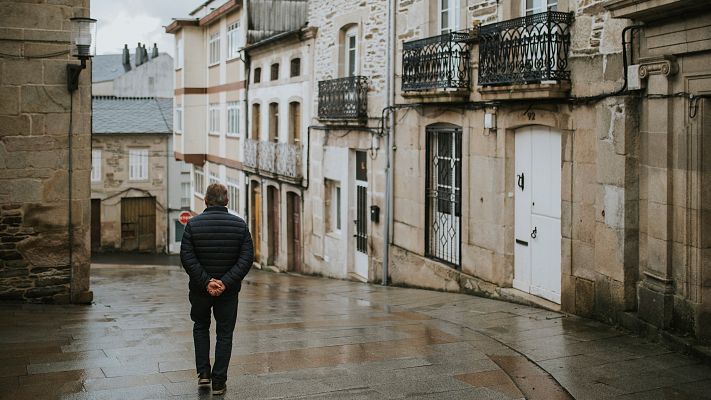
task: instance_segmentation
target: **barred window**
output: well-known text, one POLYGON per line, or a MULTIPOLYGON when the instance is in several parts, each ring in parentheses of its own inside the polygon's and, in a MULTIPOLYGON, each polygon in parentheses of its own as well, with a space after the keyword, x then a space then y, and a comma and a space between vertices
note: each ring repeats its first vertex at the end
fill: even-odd
POLYGON ((300 75, 301 75, 301 62, 300 58, 295 58, 291 60, 290 65, 290 77, 296 77, 300 75))

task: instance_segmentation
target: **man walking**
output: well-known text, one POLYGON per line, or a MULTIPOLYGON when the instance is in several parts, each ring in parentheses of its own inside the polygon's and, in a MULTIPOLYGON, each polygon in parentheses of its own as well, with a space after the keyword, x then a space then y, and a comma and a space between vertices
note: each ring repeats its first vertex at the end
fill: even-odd
POLYGON ((193 333, 198 384, 203 385, 212 383, 213 394, 220 395, 225 393, 228 366, 231 356, 233 333, 236 325, 238 297, 242 281, 252 266, 254 254, 252 239, 248 227, 243 219, 228 212, 226 206, 228 202, 227 188, 218 183, 209 185, 205 194, 206 209, 187 223, 181 242, 181 262, 189 277, 189 298, 191 305, 190 317, 194 322, 193 333), (209 354, 210 348, 209 328, 211 321, 211 309, 216 321, 216 339, 214 363, 211 369, 209 354))

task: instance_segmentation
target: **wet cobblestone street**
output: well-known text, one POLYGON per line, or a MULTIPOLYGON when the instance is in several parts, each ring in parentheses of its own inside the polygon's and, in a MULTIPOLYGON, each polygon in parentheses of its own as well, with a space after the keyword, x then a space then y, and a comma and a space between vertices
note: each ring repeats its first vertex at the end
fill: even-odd
MULTIPOLYGON (((463 295, 381 286, 252 270, 240 295, 237 331, 229 373, 227 399, 303 398, 308 399, 608 399, 711 399, 711 368, 691 358, 596 322, 521 305, 463 295)), ((95 303, 90 306, 61 306, 0 303, 0 399, 187 399, 215 397, 198 389, 194 369, 192 325, 188 315, 187 277, 179 266, 93 265, 92 276, 95 303)))

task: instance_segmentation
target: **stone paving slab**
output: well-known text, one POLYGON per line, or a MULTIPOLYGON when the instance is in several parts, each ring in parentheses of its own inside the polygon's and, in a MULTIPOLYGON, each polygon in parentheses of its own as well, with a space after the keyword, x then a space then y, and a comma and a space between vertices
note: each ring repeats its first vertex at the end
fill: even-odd
MULTIPOLYGON (((711 368, 695 359, 596 322, 541 309, 471 296, 256 271, 247 276, 240 299, 237 330, 225 399, 533 399, 711 399, 711 368)), ((61 306, 0 303, 0 399, 211 399, 210 390, 198 389, 193 365, 192 324, 188 316, 187 277, 180 267, 170 265, 148 266, 134 264, 120 265, 120 257, 113 257, 110 264, 94 265, 91 278, 96 302, 90 306, 61 306)))

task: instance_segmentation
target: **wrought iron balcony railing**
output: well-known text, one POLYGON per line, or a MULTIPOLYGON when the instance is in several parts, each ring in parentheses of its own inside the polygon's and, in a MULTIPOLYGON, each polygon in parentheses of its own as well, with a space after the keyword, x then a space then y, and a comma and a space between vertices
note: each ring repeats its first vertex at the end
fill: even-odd
POLYGON ((414 91, 438 89, 463 89, 468 90, 470 86, 470 48, 469 41, 471 37, 468 32, 453 32, 437 36, 406 42, 403 45, 402 66, 402 91, 414 91))
POLYGON ((363 76, 352 76, 350 77, 319 81, 318 86, 318 115, 320 119, 357 120, 362 120, 367 118, 367 78, 363 76))
POLYGON ((279 176, 292 179, 297 180, 302 178, 302 161, 303 145, 299 144, 281 143, 277 143, 265 141, 259 141, 251 139, 245 141, 243 165, 248 168, 258 173, 265 173, 271 176, 279 176))
POLYGON ((522 83, 534 83, 544 81, 570 81, 570 73, 568 66, 568 52, 570 45, 570 26, 573 20, 573 13, 548 11, 502 22, 482 26, 480 30, 479 67, 479 75, 478 84, 483 86, 492 85, 504 85, 522 83))

